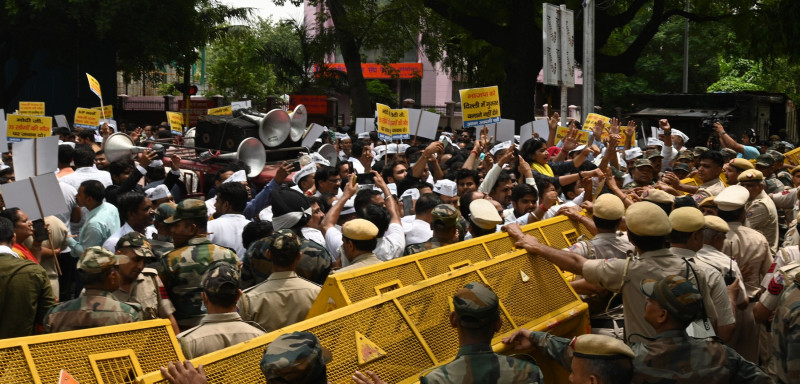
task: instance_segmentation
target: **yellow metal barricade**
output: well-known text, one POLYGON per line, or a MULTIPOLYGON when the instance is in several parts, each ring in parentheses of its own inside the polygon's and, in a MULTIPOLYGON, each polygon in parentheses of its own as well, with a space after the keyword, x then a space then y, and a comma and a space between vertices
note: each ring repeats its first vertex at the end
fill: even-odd
POLYGON ((789 165, 793 167, 799 165, 800 165, 800 147, 799 147, 784 153, 785 158, 784 163, 784 164, 789 165))
POLYGON ((183 355, 176 340, 171 324, 168 320, 152 320, 90 329, 0 340, 0 383, 57 383, 61 369, 65 369, 81 384, 103 383, 110 384, 133 383, 136 377, 164 365, 169 361, 183 360, 183 355))
MULTIPOLYGON (((376 371, 388 383, 415 383, 420 372, 448 362, 455 357, 458 347, 457 331, 449 325, 448 316, 452 309, 452 297, 457 289, 472 281, 483 282, 499 296, 503 326, 491 343, 498 352, 512 352, 500 339, 519 327, 550 332, 565 337, 586 333, 589 328, 588 308, 565 281, 555 266, 542 257, 528 255, 524 250, 517 250, 382 294, 304 321, 232 347, 193 359, 194 365, 203 364, 210 383, 265 383, 259 364, 267 345, 281 334, 297 331, 309 331, 317 336, 323 346, 331 350, 334 359, 327 365, 328 379, 335 383, 349 383, 353 371, 376 371), (366 344, 373 347, 366 351, 357 347, 366 344)), ((548 382, 566 382, 567 372, 539 354, 537 360, 548 382)), ((165 382, 159 372, 152 372, 136 379, 143 384, 165 382)))
MULTIPOLYGON (((506 233, 501 232, 469 240, 351 271, 329 275, 321 291, 309 312, 308 318, 316 316, 387 292, 405 286, 472 264, 497 257, 513 250, 513 243, 506 233)), ((566 248, 573 244, 582 236, 588 239, 592 237, 586 227, 563 216, 559 216, 546 220, 530 224, 522 228, 525 232, 534 236, 542 242, 556 248, 566 248)))

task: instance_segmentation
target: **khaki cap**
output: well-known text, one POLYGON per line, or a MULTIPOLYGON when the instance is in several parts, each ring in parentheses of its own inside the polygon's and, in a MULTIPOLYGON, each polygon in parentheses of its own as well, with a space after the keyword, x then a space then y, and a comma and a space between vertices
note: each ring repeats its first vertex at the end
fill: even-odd
POLYGON ((745 159, 741 158, 735 158, 735 159, 730 160, 729 165, 734 167, 740 170, 740 172, 743 171, 754 169, 754 165, 749 161, 745 159))
POLYGON ((715 197, 713 196, 709 196, 702 200, 698 205, 698 207, 710 206, 715 207, 716 207, 715 197))
POLYGON ((790 174, 792 174, 792 175, 797 172, 800 171, 800 166, 798 166, 796 167, 792 169, 791 168, 790 174))
POLYGON ((662 190, 654 189, 645 190, 642 196, 643 200, 661 204, 673 204, 676 197, 662 190))
POLYGON ((705 221, 706 227, 715 231, 724 233, 729 232, 730 228, 727 222, 717 216, 705 216, 705 221))
POLYGON ((353 240, 371 240, 377 237, 379 230, 372 222, 364 219, 356 219, 346 222, 342 227, 342 233, 344 237, 353 240))
POLYGON ((471 202, 469 206, 470 214, 470 220, 477 226, 483 229, 494 229, 495 227, 503 222, 494 205, 490 201, 483 199, 479 199, 471 202))
POLYGON ((749 198, 749 191, 744 187, 740 185, 733 185, 726 188, 716 196, 714 201, 719 209, 723 211, 733 211, 742 208, 749 198))
POLYGON ((593 212, 594 217, 607 220, 620 220, 624 214, 625 210, 624 204, 622 202, 618 197, 610 193, 606 193, 599 196, 594 203, 593 212))
POLYGON ((692 207, 682 207, 672 211, 672 212, 669 216, 670 225, 672 226, 672 230, 681 232, 692 233, 702 229, 706 226, 705 218, 699 209, 692 207))
POLYGON ((740 174, 737 179, 739 182, 762 181, 764 180, 763 173, 759 171, 754 169, 749 170, 745 171, 740 174))
POLYGON ((627 358, 633 359, 635 355, 631 348, 622 341, 610 336, 595 334, 586 334, 574 337, 570 344, 573 350, 573 355, 576 357, 591 359, 602 359, 606 360, 610 359, 627 358))
POLYGON ((644 201, 635 203, 628 207, 625 216, 628 230, 639 236, 665 236, 671 233, 672 229, 667 215, 662 208, 653 203, 644 201))

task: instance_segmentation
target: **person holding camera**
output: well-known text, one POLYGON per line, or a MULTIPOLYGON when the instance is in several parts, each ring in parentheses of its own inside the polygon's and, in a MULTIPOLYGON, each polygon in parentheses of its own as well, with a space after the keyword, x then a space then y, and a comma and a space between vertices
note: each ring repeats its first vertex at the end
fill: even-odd
POLYGON ((738 153, 737 157, 742 157, 748 160, 756 159, 760 154, 759 150, 755 147, 746 144, 752 144, 754 139, 756 139, 754 129, 748 129, 742 134, 741 139, 742 143, 737 143, 735 139, 726 132, 724 126, 719 121, 715 121, 712 128, 719 138, 720 144, 722 148, 730 148, 734 150, 738 153))

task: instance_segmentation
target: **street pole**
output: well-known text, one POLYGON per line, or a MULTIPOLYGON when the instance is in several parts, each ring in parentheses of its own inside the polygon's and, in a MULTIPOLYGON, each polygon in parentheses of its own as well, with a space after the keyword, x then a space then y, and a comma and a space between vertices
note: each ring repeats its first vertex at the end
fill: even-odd
POLYGON ((583 101, 583 121, 585 121, 587 115, 594 112, 595 75, 595 64, 594 60, 595 44, 594 38, 595 12, 595 4, 593 0, 586 0, 584 12, 583 45, 583 101))
MULTIPOLYGON (((690 27, 688 18, 685 19, 684 42, 684 53, 683 74, 683 78, 682 93, 688 93, 688 87, 689 65, 689 29, 690 27)), ((690 10, 690 0, 686 0, 686 12, 688 13, 690 10)))

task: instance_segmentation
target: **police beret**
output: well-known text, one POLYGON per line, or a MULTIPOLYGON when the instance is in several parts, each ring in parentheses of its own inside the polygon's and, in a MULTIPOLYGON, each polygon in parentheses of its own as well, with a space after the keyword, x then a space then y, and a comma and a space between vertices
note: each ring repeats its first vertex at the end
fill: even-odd
POLYGON ((626 223, 629 231, 640 236, 665 236, 671 233, 672 229, 667 215, 662 208, 650 202, 637 202, 628 207, 625 216, 626 223))
POLYGON ((661 204, 670 204, 674 203, 675 196, 658 189, 651 189, 644 191, 642 196, 643 200, 661 204))
POLYGON ((573 338, 570 344, 573 350, 573 355, 577 357, 591 359, 604 359, 633 358, 636 356, 631 348, 622 341, 610 336, 595 334, 585 334, 573 338))
POLYGON ((745 159, 741 158, 735 158, 735 159, 730 160, 729 165, 734 167, 740 170, 741 171, 749 170, 754 168, 753 164, 749 161, 745 159))
POLYGON ((619 220, 624 215, 625 209, 624 205, 618 197, 610 193, 606 193, 599 196, 594 203, 593 212, 594 217, 607 220, 619 220))
POLYGON ((371 240, 377 237, 379 230, 372 222, 364 219, 354 219, 345 223, 342 227, 342 235, 347 238, 353 240, 371 240))
POLYGON ((727 222, 720 218, 716 216, 712 216, 708 215, 710 216, 705 216, 705 223, 706 227, 715 231, 720 232, 729 232, 730 228, 727 222))
POLYGON ((709 206, 716 207, 715 197, 714 196, 710 196, 705 198, 698 204, 698 208, 699 207, 709 206))
POLYGON ((723 211, 733 211, 742 208, 749 198, 749 191, 744 187, 740 185, 733 185, 726 188, 716 196, 714 201, 719 209, 723 211))
POLYGON ((493 229, 498 225, 502 223, 502 219, 494 206, 489 200, 479 199, 471 202, 469 207, 470 213, 470 219, 474 224, 483 229, 493 229))
POLYGON ((739 182, 762 181, 764 180, 763 173, 759 171, 754 169, 750 169, 743 172, 737 177, 739 182))
POLYGON ((673 231, 685 232, 690 233, 695 232, 705 227, 705 219, 701 211, 696 208, 690 207, 682 207, 672 211, 672 212, 669 216, 669 220, 673 231))

